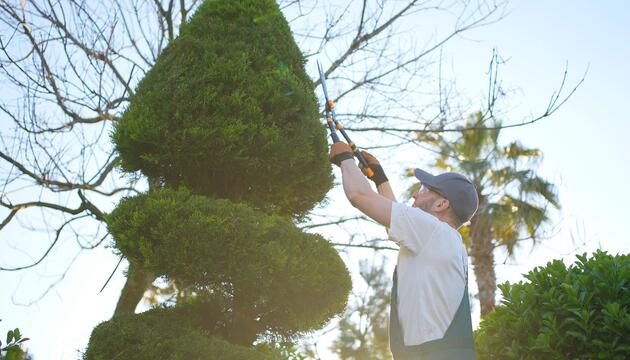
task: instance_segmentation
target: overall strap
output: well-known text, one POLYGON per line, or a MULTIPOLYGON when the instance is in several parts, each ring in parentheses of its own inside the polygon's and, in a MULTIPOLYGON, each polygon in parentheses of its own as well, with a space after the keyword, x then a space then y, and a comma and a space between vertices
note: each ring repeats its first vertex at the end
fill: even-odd
POLYGON ((464 350, 468 349, 472 350, 474 360, 474 340, 472 331, 472 327, 470 311, 470 305, 468 295, 468 286, 465 286, 464 294, 457 311, 443 338, 427 342, 417 346, 420 353, 426 356, 435 353, 458 349, 464 350))
POLYGON ((474 343, 470 313, 470 305, 468 295, 468 285, 465 286, 464 292, 457 311, 443 338, 427 342, 421 345, 409 346, 404 345, 404 339, 402 329, 398 315, 397 292, 397 270, 394 271, 391 299, 390 328, 389 326, 390 338, 390 348, 393 355, 394 359, 399 360, 413 359, 450 360, 475 360, 474 343))

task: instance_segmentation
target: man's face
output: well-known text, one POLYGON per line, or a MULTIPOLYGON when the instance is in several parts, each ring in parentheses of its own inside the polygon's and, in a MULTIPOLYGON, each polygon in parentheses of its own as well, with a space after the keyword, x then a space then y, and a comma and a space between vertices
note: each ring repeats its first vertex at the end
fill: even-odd
POLYGON ((419 208, 427 212, 432 213, 432 208, 434 203, 442 197, 439 194, 431 190, 427 187, 423 185, 418 192, 413 195, 414 201, 412 207, 419 208))

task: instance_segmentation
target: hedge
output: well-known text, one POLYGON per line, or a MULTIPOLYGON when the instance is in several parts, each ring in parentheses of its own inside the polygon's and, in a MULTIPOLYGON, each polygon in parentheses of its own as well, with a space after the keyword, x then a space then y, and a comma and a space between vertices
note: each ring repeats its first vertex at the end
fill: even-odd
POLYGON ((483 319, 476 334, 477 351, 481 359, 630 359, 630 255, 610 255, 603 251, 597 251, 589 259, 585 254, 577 257, 577 261, 568 267, 560 260, 551 261, 544 267, 538 267, 525 275, 528 282, 510 283, 499 285, 503 295, 502 303, 483 319))

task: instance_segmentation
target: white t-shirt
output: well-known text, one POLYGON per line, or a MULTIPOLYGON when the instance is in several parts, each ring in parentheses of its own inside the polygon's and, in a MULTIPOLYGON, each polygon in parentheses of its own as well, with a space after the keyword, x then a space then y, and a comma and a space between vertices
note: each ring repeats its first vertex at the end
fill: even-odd
POLYGON ((397 263, 397 283, 398 313, 406 346, 418 345, 433 340, 442 338, 452 321, 464 295, 467 278, 468 263, 466 250, 459 232, 444 222, 423 210, 398 203, 393 203, 389 233, 389 238, 400 245, 397 263))

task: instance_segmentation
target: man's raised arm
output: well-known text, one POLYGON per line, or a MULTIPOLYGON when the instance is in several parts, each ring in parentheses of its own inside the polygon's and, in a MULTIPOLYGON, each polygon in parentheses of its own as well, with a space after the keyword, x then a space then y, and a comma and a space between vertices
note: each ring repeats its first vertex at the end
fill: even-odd
MULTIPOLYGON (((374 175, 370 179, 375 183, 378 193, 394 202, 398 202, 394 194, 390 184, 379 161, 371 154, 365 151, 361 151, 368 162, 369 167, 373 170, 374 175)), ((367 177, 367 170, 362 166, 360 166, 363 172, 367 177)))
MULTIPOLYGON (((330 158, 333 163, 340 166, 342 174, 342 181, 345 194, 353 206, 377 222, 388 228, 390 227, 392 205, 394 200, 383 195, 373 191, 366 178, 358 167, 354 161, 352 152, 350 146, 343 142, 337 142, 331 147, 330 158)), ((392 196, 391 187, 387 186, 383 190, 389 189, 390 196, 392 196)))

